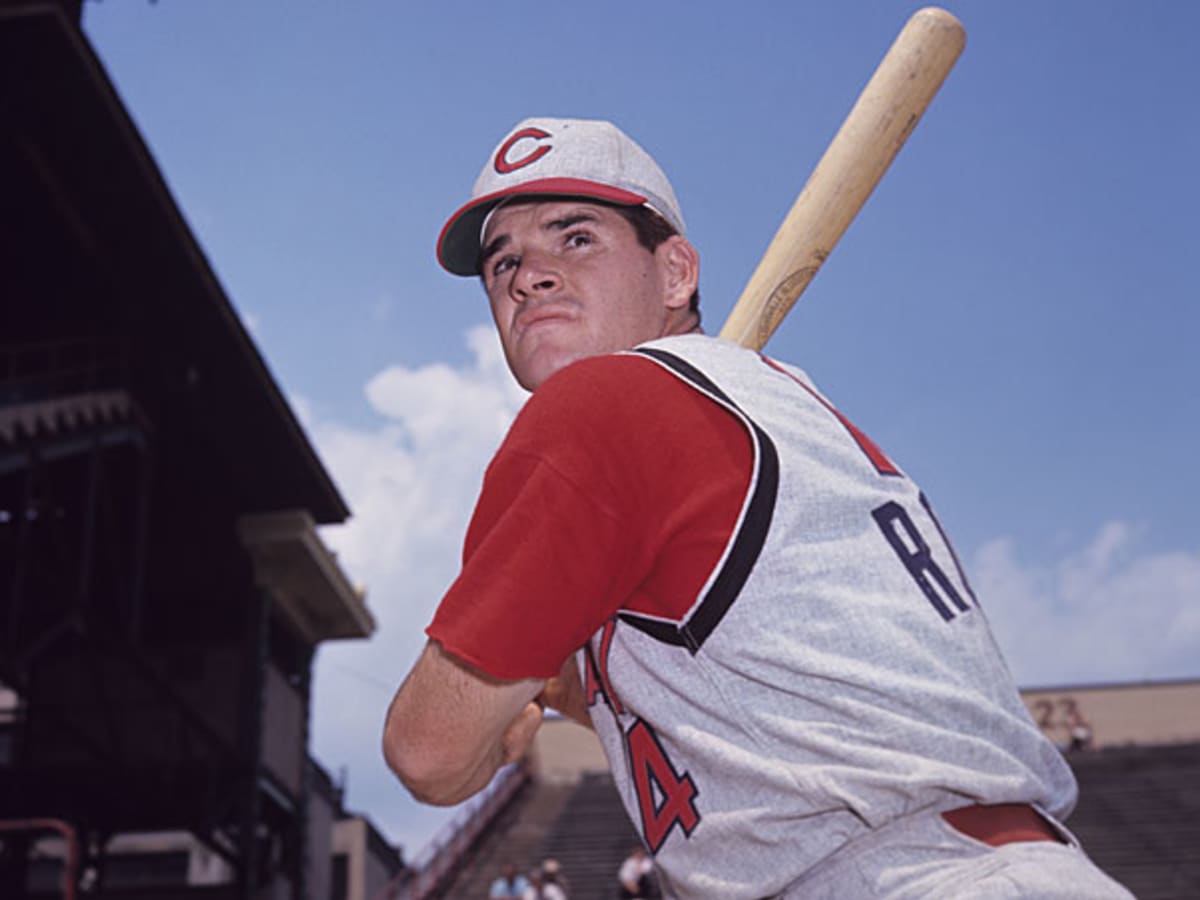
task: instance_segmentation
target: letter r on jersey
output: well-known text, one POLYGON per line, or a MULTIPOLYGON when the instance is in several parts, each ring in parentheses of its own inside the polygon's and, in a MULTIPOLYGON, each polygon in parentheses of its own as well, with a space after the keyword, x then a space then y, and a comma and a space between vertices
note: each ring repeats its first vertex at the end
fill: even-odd
POLYGON ((949 603, 956 607, 958 612, 966 612, 969 607, 960 593, 934 558, 930 546, 917 529, 907 511, 898 502, 890 501, 871 511, 872 515, 887 540, 916 583, 945 622, 953 619, 957 613, 951 609, 949 603))

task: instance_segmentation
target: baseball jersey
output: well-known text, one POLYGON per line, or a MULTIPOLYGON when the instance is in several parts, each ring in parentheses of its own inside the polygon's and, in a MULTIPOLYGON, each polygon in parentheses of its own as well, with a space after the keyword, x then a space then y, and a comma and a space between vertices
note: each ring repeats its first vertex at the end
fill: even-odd
MULTIPOLYGON (((778 894, 811 866, 872 829, 922 807, 1027 801, 1063 818, 1074 802, 1074 781, 1063 759, 1030 720, 993 640, 986 619, 925 497, 896 464, 820 395, 804 373, 726 342, 698 335, 652 341, 627 355, 625 370, 660 391, 665 378, 685 400, 718 415, 716 445, 730 451, 730 427, 740 432, 744 478, 716 480, 739 487, 735 506, 701 505, 703 514, 721 516, 717 553, 705 528, 699 527, 705 568, 673 597, 645 587, 656 582, 659 553, 668 559, 697 523, 677 509, 637 508, 639 492, 655 495, 646 485, 621 485, 625 441, 637 422, 613 422, 613 432, 588 447, 559 488, 569 496, 545 503, 552 513, 563 503, 587 510, 576 518, 622 517, 636 544, 623 546, 602 527, 604 547, 586 547, 587 526, 558 522, 572 537, 525 550, 544 568, 571 571, 571 547, 580 558, 600 557, 584 566, 602 585, 580 591, 586 613, 576 613, 570 575, 540 576, 565 593, 526 605, 516 582, 486 589, 479 603, 490 609, 504 593, 519 611, 556 620, 546 633, 557 653, 589 625, 578 658, 591 715, 627 810, 651 852, 667 893, 681 897, 759 898, 778 894), (634 496, 632 513, 617 502, 623 491, 634 496), (628 524, 635 514, 651 520, 643 526, 628 524)), ((534 671, 462 631, 467 599, 452 588, 429 634, 498 677, 555 674, 534 671)), ((489 502, 487 481, 463 572, 476 567, 489 542, 505 532, 505 511, 480 512, 489 502)), ((545 455, 520 438, 520 417, 512 434, 531 475, 560 452, 550 434, 545 455)), ((666 456, 713 443, 703 430, 657 437, 666 456)), ((536 519, 519 483, 503 491, 505 508, 536 519)), ((620 410, 641 395, 625 387, 622 396, 594 401, 601 411, 620 410)), ((534 476, 534 492, 548 491, 547 479, 534 476)))

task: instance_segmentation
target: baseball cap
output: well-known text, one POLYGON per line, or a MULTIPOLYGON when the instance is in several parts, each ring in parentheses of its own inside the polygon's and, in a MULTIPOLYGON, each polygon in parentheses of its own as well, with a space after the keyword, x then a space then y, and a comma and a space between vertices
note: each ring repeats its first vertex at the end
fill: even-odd
POLYGON ((490 212, 509 198, 527 195, 588 198, 629 206, 647 206, 665 219, 681 235, 685 234, 683 219, 671 184, 651 156, 611 122, 597 120, 532 118, 519 122, 495 147, 474 184, 470 200, 447 220, 436 245, 438 260, 451 274, 477 276, 482 229, 490 212))

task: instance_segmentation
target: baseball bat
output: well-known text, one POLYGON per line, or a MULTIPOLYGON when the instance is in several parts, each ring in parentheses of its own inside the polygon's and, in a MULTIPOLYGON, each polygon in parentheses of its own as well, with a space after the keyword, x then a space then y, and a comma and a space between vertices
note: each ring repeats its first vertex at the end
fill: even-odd
POLYGON ((917 11, 906 23, 867 84, 782 223, 723 326, 720 336, 760 351, 822 265, 902 147, 959 56, 965 43, 965 31, 957 19, 944 9, 929 7, 917 11))

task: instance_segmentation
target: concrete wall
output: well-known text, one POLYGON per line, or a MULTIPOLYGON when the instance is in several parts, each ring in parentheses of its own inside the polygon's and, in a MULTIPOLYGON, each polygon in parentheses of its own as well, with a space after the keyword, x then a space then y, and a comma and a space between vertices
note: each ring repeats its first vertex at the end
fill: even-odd
POLYGON ((1200 680, 1165 683, 1067 687, 1024 690, 1022 696, 1031 714, 1047 736, 1061 747, 1069 743, 1072 722, 1082 720, 1091 733, 1094 748, 1134 744, 1153 745, 1200 742, 1200 680))
POLYGON ((531 770, 534 777, 544 782, 557 783, 577 781, 584 772, 608 772, 607 760, 594 732, 569 719, 557 717, 547 717, 535 737, 530 757, 531 770))

